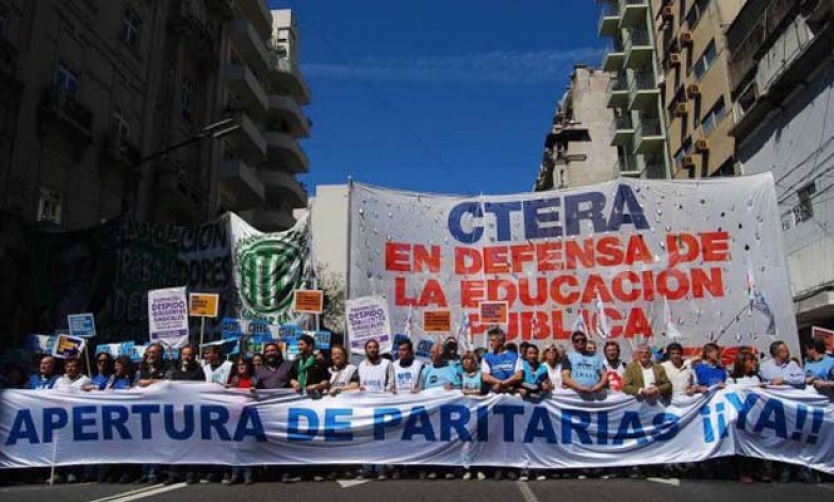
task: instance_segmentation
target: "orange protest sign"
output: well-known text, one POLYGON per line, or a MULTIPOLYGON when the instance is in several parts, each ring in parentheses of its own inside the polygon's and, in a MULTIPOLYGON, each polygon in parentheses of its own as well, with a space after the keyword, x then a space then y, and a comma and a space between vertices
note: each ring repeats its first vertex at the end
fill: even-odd
POLYGON ((482 302, 479 304, 480 314, 480 323, 487 325, 505 325, 509 322, 508 303, 506 302, 482 302))
POLYGON ((451 332, 451 311, 447 310, 435 310, 431 311, 423 311, 423 331, 426 333, 446 333, 451 332))
POLYGON ((323 310, 323 292, 319 290, 295 290, 294 295, 294 310, 298 313, 321 314, 323 310))
POLYGON ((193 317, 211 317, 213 318, 218 316, 219 294, 197 293, 191 293, 189 296, 189 315, 193 317))

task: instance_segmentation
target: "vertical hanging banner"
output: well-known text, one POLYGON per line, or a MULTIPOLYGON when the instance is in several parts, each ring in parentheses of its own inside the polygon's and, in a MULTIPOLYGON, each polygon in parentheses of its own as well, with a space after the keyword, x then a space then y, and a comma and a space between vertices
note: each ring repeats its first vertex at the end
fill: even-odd
POLYGON ((151 290, 148 295, 149 334, 151 342, 157 342, 172 348, 179 348, 187 344, 189 337, 188 318, 189 314, 185 287, 151 290))
POLYGON ((380 296, 368 296, 351 300, 347 300, 346 305, 347 333, 350 349, 353 353, 364 354, 364 347, 366 342, 373 339, 379 343, 381 353, 391 352, 392 346, 392 339, 390 319, 388 308, 388 302, 380 296))
POLYGON ((475 340, 483 340, 495 312, 481 312, 483 302, 507 302, 507 340, 542 344, 567 340, 573 326, 589 326, 592 336, 620 341, 626 358, 641 339, 656 346, 679 340, 689 354, 712 340, 723 346, 754 346, 763 354, 774 339, 785 339, 793 353, 800 353, 773 177, 768 173, 752 176, 703 180, 662 181, 624 178, 602 184, 561 191, 470 197, 396 191, 353 183, 350 198, 350 235, 351 249, 348 290, 350 299, 377 293, 387 299, 394 325, 405 325, 411 310, 419 320, 421 311, 451 310, 453 326, 465 326, 475 340))

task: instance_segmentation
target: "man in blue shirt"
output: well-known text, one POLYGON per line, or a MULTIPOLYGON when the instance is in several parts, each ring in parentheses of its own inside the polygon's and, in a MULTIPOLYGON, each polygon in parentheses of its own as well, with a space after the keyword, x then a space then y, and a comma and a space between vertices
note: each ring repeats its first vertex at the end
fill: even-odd
POLYGON ((462 385, 461 378, 461 374, 452 366, 447 363, 443 344, 437 343, 432 348, 430 354, 432 364, 424 366, 421 377, 421 389, 429 389, 442 387, 448 390, 455 389, 460 389, 462 385))
POLYGON ((39 371, 37 375, 32 375, 29 380, 27 385, 27 389, 52 389, 59 378, 55 371, 55 358, 48 355, 41 358, 39 365, 39 371))
POLYGON ((815 338, 805 345, 806 353, 805 368, 806 384, 812 385, 816 380, 828 381, 834 367, 834 359, 826 354, 825 350, 826 348, 824 339, 819 338, 815 338))
POLYGON ((604 389, 607 384, 606 371, 602 359, 587 350, 588 339, 584 332, 576 331, 571 334, 571 340, 574 350, 566 355, 562 363, 562 370, 563 384, 568 388, 572 389, 582 395, 594 394, 604 389))
POLYGON ((693 368, 695 375, 699 393, 707 393, 711 387, 716 386, 723 387, 727 377, 727 372, 721 361, 720 354, 720 349, 718 345, 714 343, 706 343, 702 350, 702 361, 693 368))
POLYGON ((483 382, 492 388, 493 392, 498 393, 506 392, 512 389, 523 380, 523 375, 520 358, 516 352, 507 351, 504 344, 505 338, 504 332, 499 328, 495 328, 489 331, 489 340, 490 352, 484 354, 481 365, 483 382))
POLYGON ((760 368, 759 373, 761 380, 771 385, 788 385, 800 389, 804 388, 805 384, 805 374, 798 364, 791 360, 789 350, 786 344, 782 341, 775 341, 770 345, 769 350, 772 359, 763 362, 760 368))

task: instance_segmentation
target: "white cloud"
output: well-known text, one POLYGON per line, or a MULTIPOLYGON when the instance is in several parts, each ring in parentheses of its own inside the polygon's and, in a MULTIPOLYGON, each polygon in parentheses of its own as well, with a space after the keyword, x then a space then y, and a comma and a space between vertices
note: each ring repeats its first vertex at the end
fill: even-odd
POLYGON ((601 58, 603 50, 599 48, 581 48, 561 51, 539 51, 531 52, 509 51, 498 51, 451 56, 407 59, 377 58, 373 57, 363 58, 349 64, 302 63, 302 71, 309 76, 338 79, 350 79, 354 78, 375 81, 438 82, 459 83, 540 84, 561 84, 567 81, 568 73, 574 64, 581 63, 596 65, 601 58))

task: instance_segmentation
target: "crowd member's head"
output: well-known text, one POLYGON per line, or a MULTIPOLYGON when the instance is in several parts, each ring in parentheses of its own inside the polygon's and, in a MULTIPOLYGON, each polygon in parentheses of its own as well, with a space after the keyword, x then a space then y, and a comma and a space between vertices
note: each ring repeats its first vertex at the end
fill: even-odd
POLYGON ((277 368, 281 363, 283 361, 283 357, 277 343, 269 342, 264 345, 263 361, 265 365, 273 368, 277 368))
POLYGON ((254 374, 254 370, 250 361, 243 356, 239 356, 235 362, 235 367, 234 369, 235 373, 238 377, 249 378, 254 374))
POLYGON ((463 370, 468 373, 473 373, 477 370, 478 366, 478 361, 477 357, 473 352, 467 351, 461 357, 461 365, 463 370))
POLYGON ((683 348, 681 344, 676 342, 673 342, 668 345, 666 349, 666 353, 667 359, 673 363, 676 367, 680 367, 683 363, 683 348))
POLYGON ((307 358, 313 355, 313 353, 315 346, 315 339, 311 336, 307 334, 304 334, 298 337, 298 347, 301 357, 307 358))
POLYGON ((197 366, 196 357, 196 351, 194 347, 190 345, 186 345, 179 350, 179 358, 180 364, 185 371, 193 369, 197 366))
POLYGON ((504 350, 505 336, 504 332, 499 328, 493 328, 488 331, 489 348, 491 352, 495 353, 499 353, 504 350))
POLYGON ((702 352, 702 361, 706 363, 712 364, 717 366, 721 365, 720 354, 720 349, 718 345, 711 342, 704 345, 702 352))
POLYGON ((64 362, 64 366, 66 377, 71 380, 75 380, 80 375, 81 371, 81 367, 80 360, 75 357, 67 358, 64 362))
POLYGON ((769 348, 769 352, 773 360, 778 364, 783 364, 790 361, 790 353, 787 345, 782 341, 774 341, 769 348))
POLYGON ((49 355, 46 355, 40 359, 39 364, 39 375, 46 378, 50 378, 56 374, 56 361, 54 357, 49 355))
POLYGON ((637 359, 640 364, 644 367, 649 367, 653 364, 651 347, 647 344, 643 343, 638 346, 636 351, 637 355, 637 359))
POLYGON ((587 345, 588 339, 584 332, 580 331, 574 331, 571 336, 571 342, 573 347, 575 351, 588 356, 587 345))
POLYGON ((528 342, 524 341, 519 344, 519 353, 522 357, 526 357, 526 353, 527 349, 531 344, 528 342))
POLYGON ((262 365, 263 367, 263 356, 260 354, 254 354, 251 361, 253 369, 253 371, 257 371, 262 365))
POLYGON ((507 352, 513 352, 517 354, 518 354, 518 346, 514 343, 505 343, 505 348, 507 352))
POLYGON ((206 362, 214 368, 221 365, 223 361, 222 356, 222 352, 219 346, 208 346, 205 351, 206 362))
POLYGON ((560 363, 562 356, 558 348, 553 344, 549 344, 544 350, 542 354, 542 361, 554 368, 560 363))
POLYGON ((588 340, 586 345, 586 349, 588 354, 593 355, 597 353, 597 346, 596 341, 592 340, 588 340))
POLYGON ((109 352, 102 352, 96 355, 97 374, 108 376, 113 373, 113 358, 109 352))
POLYGON ((536 368, 539 364, 539 350, 537 346, 532 344, 528 344, 524 353, 525 360, 529 363, 531 367, 536 368))
POLYGON ((4 366, 3 373, 3 377, 5 380, 6 387, 12 389, 22 388, 26 382, 24 370, 19 364, 12 362, 7 362, 4 366))
POLYGON ((619 344, 615 341, 607 341, 604 346, 604 355, 607 361, 613 365, 614 364, 619 362, 621 351, 619 344))
POLYGON ((438 342, 432 346, 430 353, 431 362, 438 367, 444 365, 446 362, 446 355, 444 350, 443 345, 438 342))
POLYGON ((380 358, 380 347, 378 342, 374 339, 370 339, 365 343, 364 347, 367 359, 372 363, 376 363, 380 358))
POLYGON ((742 377, 755 375, 758 373, 757 360, 756 355, 749 351, 743 352, 744 351, 739 351, 735 358, 731 374, 731 378, 742 378, 742 377))
POLYGON ((451 336, 445 340, 444 344, 444 348, 447 360, 455 360, 459 358, 458 349, 458 341, 455 337, 451 336))
POLYGON ((347 365, 348 359, 346 351, 341 345, 333 345, 331 348, 331 362, 334 367, 338 369, 342 369, 347 365))
POLYGON ((118 378, 131 378, 134 372, 133 369, 133 363, 129 356, 119 356, 114 363, 114 374, 118 378))
POLYGON ((406 364, 410 363, 414 359, 414 355, 413 342, 409 339, 400 342, 398 346, 398 359, 406 364))
POLYGON ((164 347, 158 343, 153 343, 148 345, 143 356, 143 364, 149 368, 160 368, 162 364, 164 352, 164 347))
POLYGON ((816 361, 822 358, 826 355, 826 347, 825 340, 821 338, 814 338, 806 343, 805 347, 807 358, 812 361, 816 361))

